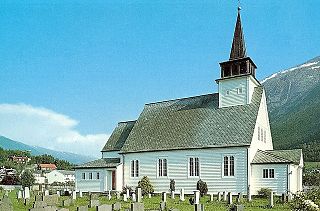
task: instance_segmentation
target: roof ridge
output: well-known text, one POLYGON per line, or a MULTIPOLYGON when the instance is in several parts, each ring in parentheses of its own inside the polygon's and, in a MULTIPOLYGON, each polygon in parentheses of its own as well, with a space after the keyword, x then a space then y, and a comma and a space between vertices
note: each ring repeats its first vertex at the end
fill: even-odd
POLYGON ((267 151, 273 151, 271 150, 264 150, 266 151, 260 150, 261 151, 267 154, 276 158, 281 159, 287 161, 294 162, 292 161, 277 155, 275 155, 267 151))
POLYGON ((182 100, 194 98, 205 96, 212 95, 218 95, 218 93, 209 93, 207 94, 203 94, 194 96, 186 97, 179 98, 166 100, 153 102, 149 103, 146 103, 145 106, 149 106, 150 105, 162 103, 174 101, 178 100, 182 100))

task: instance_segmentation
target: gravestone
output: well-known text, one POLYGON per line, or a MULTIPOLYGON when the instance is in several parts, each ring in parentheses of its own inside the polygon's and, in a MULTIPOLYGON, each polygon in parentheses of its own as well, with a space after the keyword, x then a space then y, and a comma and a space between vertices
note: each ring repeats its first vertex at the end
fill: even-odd
POLYGON ((252 199, 251 193, 250 186, 248 186, 247 191, 247 200, 249 203, 252 199))
POLYGON ((21 199, 22 197, 22 191, 20 189, 17 193, 17 199, 21 199))
POLYGON ((100 205, 96 207, 96 211, 113 211, 112 206, 113 205, 104 204, 102 205, 100 205))
POLYGON ((194 191, 194 203, 195 205, 199 204, 200 198, 200 192, 201 191, 198 190, 194 191))
POLYGON ((233 211, 244 211, 244 205, 240 204, 236 205, 233 206, 233 211))
POLYGON ((221 192, 218 192, 217 200, 220 201, 221 201, 221 192))
POLYGON ((123 201, 126 202, 127 202, 127 195, 125 193, 123 196, 123 201))
POLYGON ((162 198, 161 198, 163 202, 166 202, 166 192, 162 192, 162 198))
POLYGON ((4 203, 5 202, 0 202, 0 210, 3 211, 13 211, 13 207, 12 204, 4 203))
POLYGON ((47 206, 47 203, 43 201, 35 201, 33 205, 33 208, 42 208, 47 206))
POLYGON ((130 190, 128 189, 126 189, 126 194, 128 200, 130 197, 130 190))
POLYGON ((35 195, 34 199, 35 197, 35 201, 42 201, 43 200, 42 197, 44 196, 40 195, 35 195))
POLYGON ((269 207, 272 208, 274 207, 274 202, 273 191, 270 192, 269 201, 269 207))
POLYGON ((212 202, 214 198, 214 197, 213 193, 210 193, 210 201, 212 202))
POLYGON ((202 204, 195 204, 194 207, 194 211, 204 211, 205 209, 204 210, 204 205, 202 204))
POLYGON ((29 187, 25 187, 23 195, 24 200, 25 199, 29 199, 30 197, 30 191, 29 187))
POLYGON ((121 209, 121 203, 117 202, 112 205, 112 209, 115 211, 120 211, 121 209))
POLYGON ((134 202, 136 203, 132 203, 131 206, 131 211, 144 211, 144 204, 142 203, 134 202))
POLYGON ((240 193, 238 193, 237 199, 237 203, 241 203, 243 199, 243 195, 240 191, 240 193))
POLYGON ((137 188, 137 193, 136 202, 139 202, 140 204, 142 195, 141 189, 142 188, 137 188))
POLYGON ((180 201, 185 201, 184 193, 184 189, 182 188, 180 191, 180 201))
POLYGON ((28 198, 26 199, 24 199, 24 205, 26 206, 30 203, 30 199, 28 198))
POLYGON ((83 193, 80 189, 79 193, 79 197, 82 198, 83 197, 83 193))
POLYGON ((88 211, 88 206, 78 206, 77 209, 77 211, 88 211))
POLYGON ((289 192, 288 195, 288 200, 287 198, 288 202, 291 202, 293 198, 293 196, 291 192, 289 192))
POLYGON ((120 192, 117 192, 116 195, 117 200, 120 200, 121 195, 120 192))
POLYGON ((76 191, 73 191, 72 194, 72 199, 75 200, 76 200, 76 191))
POLYGON ((230 191, 228 194, 228 204, 231 205, 233 203, 232 198, 232 193, 230 191))
POLYGON ((223 201, 227 201, 227 192, 225 190, 223 193, 223 201))
POLYGON ((164 201, 160 202, 160 211, 162 211, 166 210, 166 202, 162 202, 164 201))
POLYGON ((48 206, 53 206, 57 204, 58 204, 59 196, 56 194, 52 195, 47 195, 42 197, 42 200, 46 202, 48 206))
POLYGON ((151 193, 148 193, 148 198, 150 199, 152 197, 151 193))
POLYGON ((135 202, 136 202, 136 194, 134 193, 132 193, 132 201, 135 202))
POLYGON ((100 205, 100 204, 99 200, 90 200, 89 207, 92 208, 93 208, 100 205))
POLYGON ((57 189, 56 193, 59 197, 60 195, 60 191, 58 190, 57 189))
POLYGON ((286 193, 283 193, 281 199, 282 203, 286 203, 288 201, 288 197, 286 193))
POLYGON ((173 191, 171 191, 171 199, 174 199, 175 197, 175 192, 173 191))
POLYGON ((49 194, 49 190, 45 190, 44 192, 44 196, 48 196, 49 194))
POLYGON ((62 201, 62 206, 64 207, 68 207, 72 205, 73 203, 72 199, 68 198, 68 199, 62 201))

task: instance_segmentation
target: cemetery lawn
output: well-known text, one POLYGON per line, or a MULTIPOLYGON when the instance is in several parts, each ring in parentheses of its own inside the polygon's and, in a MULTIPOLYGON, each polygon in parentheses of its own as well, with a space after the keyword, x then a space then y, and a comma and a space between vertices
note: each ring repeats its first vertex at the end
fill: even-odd
MULTIPOLYGON (((246 211, 265 211, 266 209, 274 211, 290 211, 288 204, 284 204, 280 203, 280 198, 276 197, 274 199, 275 205, 273 209, 267 209, 268 199, 258 198, 253 198, 252 202, 249 203, 244 200, 243 202, 246 211)), ((189 203, 189 196, 185 196, 186 200, 183 202, 179 202, 179 196, 178 194, 174 200, 170 198, 169 194, 167 197, 167 209, 176 208, 182 211, 192 211, 195 209, 189 203)), ((209 196, 201 197, 200 203, 205 204, 205 211, 224 211, 229 210, 230 207, 224 202, 217 202, 215 196, 215 201, 211 202, 209 196)), ((17 191, 13 191, 9 193, 9 197, 13 203, 14 211, 23 211, 27 210, 32 207, 33 202, 35 197, 31 193, 31 198, 29 204, 25 207, 22 200, 16 198, 17 191)), ((161 200, 161 195, 155 195, 150 199, 146 197, 143 200, 145 210, 155 209, 159 209, 159 204, 161 200)), ((99 196, 100 204, 112 204, 118 201, 121 202, 121 206, 122 210, 130 207, 131 201, 125 202, 118 200, 116 200, 114 194, 112 200, 108 200, 106 196, 99 196)), ((85 206, 89 204, 89 198, 86 194, 81 198, 78 197, 72 206, 68 207, 70 211, 75 211, 78 206, 85 206)), ((59 203, 57 207, 62 208, 62 201, 70 197, 65 196, 61 196, 59 199, 59 203)), ((0 196, 4 195, 4 191, 0 191, 0 196)), ((95 211, 95 208, 90 208, 89 211, 95 211)), ((235 202, 235 196, 234 199, 235 202)))

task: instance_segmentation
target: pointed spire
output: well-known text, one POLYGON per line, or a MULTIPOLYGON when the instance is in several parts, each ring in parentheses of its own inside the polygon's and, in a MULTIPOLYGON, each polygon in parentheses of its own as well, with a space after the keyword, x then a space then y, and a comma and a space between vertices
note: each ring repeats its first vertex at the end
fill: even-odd
POLYGON ((245 44, 244 37, 242 29, 240 13, 241 8, 239 6, 238 8, 238 13, 237 20, 235 28, 233 40, 232 47, 229 60, 232 60, 246 57, 246 49, 245 44))

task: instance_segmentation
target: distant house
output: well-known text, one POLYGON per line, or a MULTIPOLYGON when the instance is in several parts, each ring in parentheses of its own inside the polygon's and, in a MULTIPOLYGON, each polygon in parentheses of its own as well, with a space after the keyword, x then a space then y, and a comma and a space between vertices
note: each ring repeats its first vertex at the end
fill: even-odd
POLYGON ((54 164, 48 163, 50 164, 38 164, 38 170, 52 171, 57 169, 56 165, 54 164))
POLYGON ((31 159, 29 157, 25 156, 13 156, 15 155, 11 156, 10 155, 9 160, 17 163, 26 163, 30 161, 31 159))
POLYGON ((47 172, 46 177, 49 185, 55 182, 65 183, 70 182, 75 182, 75 173, 74 171, 60 170, 55 170, 48 173, 47 172))
POLYGON ((40 170, 36 170, 33 174, 35 179, 35 184, 44 184, 46 183, 46 179, 45 174, 44 172, 40 170))

